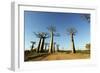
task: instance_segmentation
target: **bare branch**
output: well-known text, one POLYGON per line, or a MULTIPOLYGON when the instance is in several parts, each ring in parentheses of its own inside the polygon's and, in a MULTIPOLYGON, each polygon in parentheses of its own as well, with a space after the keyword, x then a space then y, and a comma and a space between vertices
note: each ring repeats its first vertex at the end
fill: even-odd
POLYGON ((35 44, 37 42, 29 41, 33 44, 35 44))
POLYGON ((71 35, 69 34, 71 34, 75 35, 77 32, 77 30, 73 27, 69 28, 67 28, 67 34, 71 35))
POLYGON ((56 32, 56 27, 52 25, 48 26, 50 27, 47 27, 48 30, 52 32, 56 32))

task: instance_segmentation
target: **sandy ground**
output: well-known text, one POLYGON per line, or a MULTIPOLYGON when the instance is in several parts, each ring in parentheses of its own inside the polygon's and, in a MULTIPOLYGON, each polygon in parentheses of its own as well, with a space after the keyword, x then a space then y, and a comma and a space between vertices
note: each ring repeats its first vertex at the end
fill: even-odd
POLYGON ((52 54, 46 55, 39 57, 37 57, 33 59, 29 60, 30 61, 42 61, 55 60, 65 60, 78 59, 86 59, 90 58, 90 54, 86 54, 78 53, 74 54, 70 53, 71 54, 63 53, 56 53, 52 54))

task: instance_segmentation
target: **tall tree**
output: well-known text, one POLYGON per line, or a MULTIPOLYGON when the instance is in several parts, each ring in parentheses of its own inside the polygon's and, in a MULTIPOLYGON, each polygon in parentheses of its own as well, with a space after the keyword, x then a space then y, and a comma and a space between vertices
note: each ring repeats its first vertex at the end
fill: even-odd
POLYGON ((71 44, 72 53, 76 53, 75 49, 74 38, 75 35, 77 31, 75 28, 71 27, 72 28, 67 28, 67 32, 70 36, 70 40, 71 44))
POLYGON ((31 40, 32 45, 31 46, 31 51, 33 51, 34 45, 37 43, 32 41, 31 40))
POLYGON ((45 52, 47 49, 48 43, 45 43, 45 52))
POLYGON ((88 45, 87 43, 85 47, 87 48, 87 51, 88 49, 89 51, 91 46, 89 42, 88 45))
POLYGON ((47 50, 48 43, 44 43, 45 44, 45 48, 44 48, 46 52, 47 50))
POLYGON ((55 41, 53 45, 54 49, 54 53, 55 51, 55 47, 56 43, 55 41))
POLYGON ((42 36, 41 32, 35 33, 34 31, 34 34, 37 35, 35 36, 39 38, 39 41, 37 49, 37 53, 39 53, 41 43, 42 37, 42 36))
POLYGON ((57 52, 59 52, 59 44, 55 45, 57 46, 57 52))
POLYGON ((44 48, 45 39, 49 37, 48 33, 45 32, 41 32, 42 38, 40 49, 40 52, 44 52, 43 48, 44 48))
POLYGON ((50 34, 50 42, 49 53, 53 53, 53 48, 54 40, 54 36, 58 36, 60 35, 55 33, 56 31, 56 27, 52 25, 50 25, 47 29, 49 30, 50 34))

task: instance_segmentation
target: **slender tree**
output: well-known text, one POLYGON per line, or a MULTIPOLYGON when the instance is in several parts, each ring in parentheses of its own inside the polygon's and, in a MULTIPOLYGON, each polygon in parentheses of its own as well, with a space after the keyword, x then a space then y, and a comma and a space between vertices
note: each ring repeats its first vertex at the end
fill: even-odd
POLYGON ((91 46, 91 44, 89 43, 85 45, 86 49, 89 50, 90 50, 91 46))
POLYGON ((34 45, 37 43, 32 41, 31 40, 32 45, 31 46, 31 51, 33 51, 34 45))
POLYGON ((54 34, 56 31, 56 27, 52 25, 48 27, 48 29, 50 33, 50 42, 49 53, 53 53, 53 46, 54 38, 54 34))
POLYGON ((41 32, 42 38, 40 49, 40 52, 44 52, 43 48, 44 48, 45 39, 49 37, 48 35, 49 34, 45 32, 41 32))
POLYGON ((53 46, 54 50, 53 48, 54 51, 52 52, 55 52, 55 48, 56 42, 54 42, 53 46))
POLYGON ((59 52, 59 44, 55 45, 57 46, 57 52, 59 52))
POLYGON ((47 46, 47 50, 49 53, 50 44, 49 42, 47 46))
POLYGON ((48 43, 45 43, 45 52, 47 49, 48 43))
POLYGON ((39 53, 41 43, 42 37, 42 35, 39 31, 38 33, 34 33, 36 36, 37 37, 39 38, 39 41, 37 49, 37 53, 39 53))
POLYGON ((67 33, 70 35, 71 45, 72 53, 76 53, 75 49, 74 38, 75 35, 77 31, 75 28, 72 27, 67 29, 67 33))

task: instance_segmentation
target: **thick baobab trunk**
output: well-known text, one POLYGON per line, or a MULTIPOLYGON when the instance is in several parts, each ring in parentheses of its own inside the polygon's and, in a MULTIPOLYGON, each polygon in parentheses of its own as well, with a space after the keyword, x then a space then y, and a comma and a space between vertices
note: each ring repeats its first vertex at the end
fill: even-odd
POLYGON ((76 53, 75 48, 74 41, 73 34, 71 34, 71 45, 72 53, 76 53))
POLYGON ((51 35, 50 43, 49 52, 49 53, 53 53, 53 32, 51 32, 50 36, 51 35))
POLYGON ((40 49, 40 53, 41 52, 45 51, 43 50, 44 46, 45 38, 42 38, 40 49))
POLYGON ((40 38, 37 50, 37 53, 39 53, 41 42, 41 38, 40 38))

